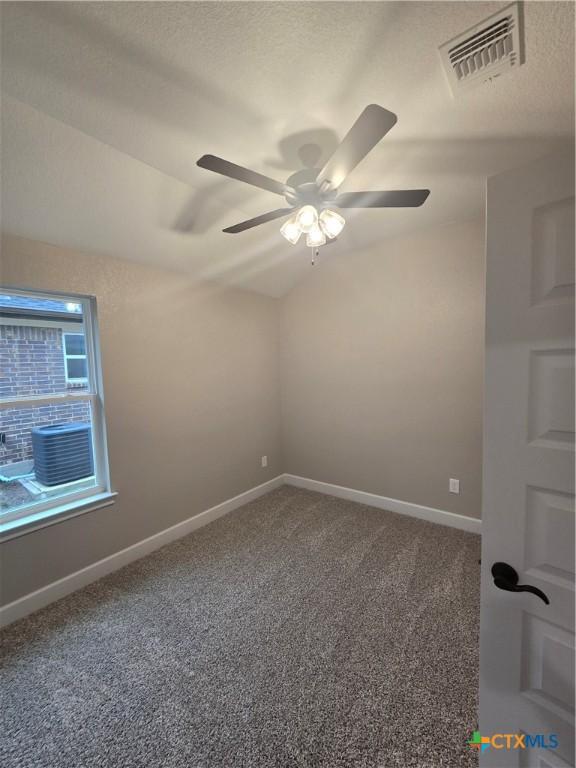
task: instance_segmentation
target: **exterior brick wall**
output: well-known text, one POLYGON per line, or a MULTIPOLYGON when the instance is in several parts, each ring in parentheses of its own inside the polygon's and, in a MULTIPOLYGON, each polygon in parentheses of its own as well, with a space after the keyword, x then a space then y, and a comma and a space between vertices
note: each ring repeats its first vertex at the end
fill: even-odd
POLYGON ((21 325, 8 326, 0 324, 0 397, 4 398, 62 393, 67 391, 62 344, 62 330, 56 327, 36 327, 21 325))
POLYGON ((78 403, 66 403, 55 405, 46 405, 29 408, 19 408, 9 409, 1 412, 0 421, 0 430, 7 433, 7 441, 5 446, 0 446, 0 474, 1 466, 33 458, 32 450, 31 431, 33 427, 74 422, 90 422, 90 405, 86 401, 78 403))
MULTIPOLYGON (((0 325, 0 397, 7 398, 65 393, 71 388, 66 381, 63 350, 62 331, 59 327, 41 327, 16 325, 0 325)), ((6 445, 0 445, 0 466, 32 458, 31 429, 36 426, 83 421, 90 421, 90 407, 87 402, 54 404, 34 407, 19 407, 0 411, 0 431, 6 433, 6 445)))

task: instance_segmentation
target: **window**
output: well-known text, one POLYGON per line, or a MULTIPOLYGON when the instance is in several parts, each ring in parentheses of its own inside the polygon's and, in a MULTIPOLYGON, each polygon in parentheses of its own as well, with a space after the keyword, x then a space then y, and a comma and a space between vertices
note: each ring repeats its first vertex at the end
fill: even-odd
POLYGON ((0 535, 11 535, 110 501, 111 497, 108 469, 99 356, 95 298, 4 289, 0 293, 0 535))
POLYGON ((85 338, 83 333, 63 333, 63 348, 65 360, 65 373, 67 382, 72 385, 83 385, 87 384, 87 361, 85 345, 85 338))

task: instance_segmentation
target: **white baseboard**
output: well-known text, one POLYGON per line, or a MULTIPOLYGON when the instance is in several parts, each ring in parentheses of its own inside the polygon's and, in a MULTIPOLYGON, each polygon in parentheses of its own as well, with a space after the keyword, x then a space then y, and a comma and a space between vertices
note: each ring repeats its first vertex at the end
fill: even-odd
POLYGON ((0 608, 0 627, 5 626, 38 610, 55 601, 152 552, 180 538, 284 484, 284 475, 279 475, 271 480, 240 494, 120 551, 111 555, 0 608))
POLYGON ((481 520, 441 510, 289 474, 284 474, 240 494, 116 553, 111 555, 0 608, 0 627, 5 626, 46 606, 122 567, 180 538, 284 484, 295 486, 440 524, 475 533, 481 533, 481 520))
POLYGON ((474 518, 383 496, 289 474, 284 474, 284 483, 325 494, 413 517, 442 525, 448 526, 475 533, 481 534, 481 520, 474 518))

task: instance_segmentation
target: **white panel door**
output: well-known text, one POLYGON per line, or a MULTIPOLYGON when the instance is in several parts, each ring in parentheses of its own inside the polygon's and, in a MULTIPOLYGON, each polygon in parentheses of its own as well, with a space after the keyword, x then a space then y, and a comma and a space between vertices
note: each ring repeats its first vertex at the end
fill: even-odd
POLYGON ((545 735, 547 745, 553 745, 552 733, 558 738, 558 748, 508 748, 503 738, 481 752, 480 763, 485 768, 572 766, 574 753, 574 538, 575 534, 574 489, 574 155, 568 151, 489 179, 487 187, 487 293, 483 507, 480 691, 480 735, 507 734, 545 735), (498 562, 512 566, 518 574, 518 584, 538 587, 549 599, 549 604, 530 592, 507 591, 496 586, 490 569, 498 562))

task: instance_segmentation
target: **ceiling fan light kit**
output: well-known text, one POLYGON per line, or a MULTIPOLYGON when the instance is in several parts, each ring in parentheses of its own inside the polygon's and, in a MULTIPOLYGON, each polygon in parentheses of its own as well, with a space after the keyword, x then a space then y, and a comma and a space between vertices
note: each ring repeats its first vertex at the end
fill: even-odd
POLYGON ((290 207, 280 208, 226 228, 223 232, 235 234, 284 216, 291 215, 280 229, 280 233, 292 244, 297 244, 302 234, 306 234, 306 245, 315 249, 338 237, 345 224, 344 218, 331 208, 362 208, 417 207, 423 205, 430 192, 426 189, 383 191, 365 191, 339 194, 338 189, 347 177, 396 123, 398 116, 378 105, 372 104, 365 108, 350 130, 322 169, 308 169, 295 173, 284 184, 266 176, 212 155, 204 155, 197 162, 197 166, 266 190, 284 197, 290 207))
POLYGON ((280 231, 287 241, 294 245, 298 242, 302 234, 302 230, 299 225, 296 216, 293 216, 282 225, 280 231))
POLYGON ((300 229, 304 233, 308 233, 313 229, 318 227, 318 214, 315 208, 311 205, 304 205, 298 212, 296 218, 297 223, 300 229))
POLYGON ((322 228, 327 237, 331 239, 336 238, 342 231, 346 220, 338 213, 329 209, 324 209, 319 216, 319 221, 322 228))
POLYGON ((306 244, 308 247, 315 248, 322 246, 326 243, 326 237, 320 226, 316 225, 307 233, 306 244))
POLYGON ((302 234, 307 234, 306 243, 308 247, 318 247, 326 243, 326 238, 333 239, 342 231, 345 222, 344 218, 337 213, 326 208, 319 214, 313 206, 308 205, 300 208, 296 215, 290 218, 280 229, 281 234, 294 246, 302 234))

